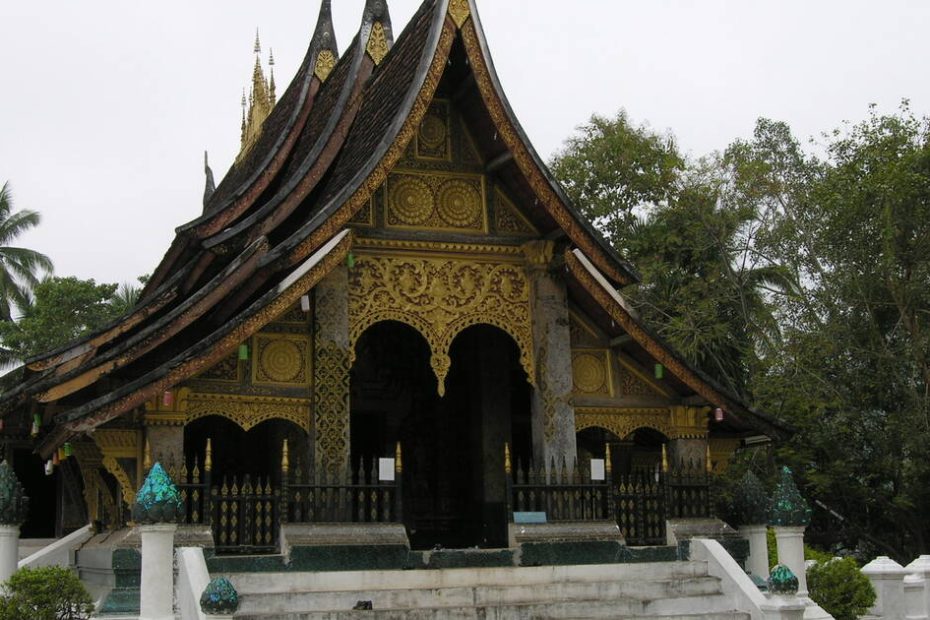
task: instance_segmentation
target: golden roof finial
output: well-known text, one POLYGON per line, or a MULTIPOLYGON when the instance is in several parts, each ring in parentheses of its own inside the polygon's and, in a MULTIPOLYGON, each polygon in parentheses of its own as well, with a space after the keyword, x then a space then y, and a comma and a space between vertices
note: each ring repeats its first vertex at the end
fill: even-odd
MULTIPOLYGON (((276 102, 275 88, 272 69, 272 78, 270 83, 266 78, 261 63, 261 43, 257 29, 254 50, 256 55, 247 110, 244 95, 243 100, 244 113, 243 118, 241 151, 237 158, 238 162, 258 140, 264 122, 270 114, 276 102)), ((270 57, 270 65, 274 65, 273 52, 270 57)))
POLYGON ((274 59, 273 50, 269 47, 269 69, 270 73, 269 86, 271 106, 273 107, 276 102, 276 87, 274 75, 274 67, 275 63, 274 59))

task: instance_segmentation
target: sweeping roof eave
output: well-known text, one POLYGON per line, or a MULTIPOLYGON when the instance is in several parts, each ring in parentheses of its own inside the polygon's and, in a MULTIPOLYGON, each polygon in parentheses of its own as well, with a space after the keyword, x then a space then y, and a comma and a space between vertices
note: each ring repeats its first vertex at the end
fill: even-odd
POLYGON ((773 439, 785 440, 795 432, 790 426, 767 414, 754 409, 739 396, 729 391, 712 378, 686 361, 679 353, 652 330, 632 311, 623 298, 580 250, 567 250, 564 255, 569 279, 574 290, 586 295, 618 326, 659 363, 663 364, 678 380, 707 402, 723 409, 729 414, 736 417, 746 426, 773 439))

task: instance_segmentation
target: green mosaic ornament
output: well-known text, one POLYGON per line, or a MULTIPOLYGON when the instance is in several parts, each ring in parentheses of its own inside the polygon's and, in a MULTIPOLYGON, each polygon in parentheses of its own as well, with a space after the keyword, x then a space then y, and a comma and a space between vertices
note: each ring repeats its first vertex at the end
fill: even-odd
POLYGON ((20 482, 8 462, 4 460, 0 465, 0 525, 8 525, 19 526, 28 518, 29 498, 25 496, 20 482))
POLYGON ((801 495, 793 479, 791 470, 787 467, 783 467, 780 480, 776 488, 775 495, 772 505, 769 524, 775 526, 806 526, 810 524, 812 511, 808 503, 801 495))
POLYGON ((738 520, 739 525, 765 525, 768 521, 771 501, 761 481, 753 472, 747 471, 736 486, 734 496, 734 505, 735 515, 738 520))
POLYGON ((184 505, 178 489, 160 463, 155 463, 137 494, 136 499, 132 507, 132 519, 139 524, 175 523, 182 517, 184 510, 184 505))
POLYGON ((772 569, 767 583, 769 592, 780 595, 793 595, 797 594, 799 587, 799 583, 798 579, 792 571, 785 565, 779 564, 772 569))
POLYGON ((212 580, 208 585, 202 594, 200 601, 201 610, 206 614, 223 615, 230 615, 236 612, 239 607, 239 599, 238 594, 231 582, 227 578, 221 577, 212 580))

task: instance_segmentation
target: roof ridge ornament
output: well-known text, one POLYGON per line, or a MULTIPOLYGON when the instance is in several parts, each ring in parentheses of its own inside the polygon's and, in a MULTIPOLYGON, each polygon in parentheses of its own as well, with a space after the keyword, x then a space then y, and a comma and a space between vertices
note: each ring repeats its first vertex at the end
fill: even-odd
POLYGON ((311 49, 316 51, 316 57, 314 61, 314 74, 321 82, 325 82, 338 62, 338 47, 332 19, 331 0, 323 0, 314 33, 311 42, 311 49))
POLYGON ((209 165, 208 156, 208 151, 205 150, 204 155, 204 161, 206 181, 203 199, 203 205, 205 210, 216 189, 213 172, 209 165))
POLYGON ((469 0, 450 0, 448 8, 448 13, 460 30, 471 15, 469 0))
POLYGON ((377 66, 381 64, 393 45, 393 33, 390 15, 386 0, 366 0, 366 5, 364 11, 360 38, 363 40, 368 29, 366 51, 377 66))

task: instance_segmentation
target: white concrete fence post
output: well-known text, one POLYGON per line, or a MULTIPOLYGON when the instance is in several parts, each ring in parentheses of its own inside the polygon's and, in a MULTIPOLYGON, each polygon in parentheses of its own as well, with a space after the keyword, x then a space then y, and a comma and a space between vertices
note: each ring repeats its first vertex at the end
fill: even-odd
POLYGON ((774 526, 779 562, 790 568, 797 578, 799 583, 798 596, 804 599, 809 594, 806 576, 806 563, 804 557, 804 533, 807 526, 774 526))
POLYGON ((177 524, 153 524, 140 526, 142 542, 142 558, 140 612, 140 620, 174 620, 173 600, 174 588, 173 579, 174 575, 173 554, 175 532, 177 528, 177 524))
POLYGON ((898 563, 886 556, 880 556, 862 568, 861 572, 868 577, 876 594, 876 600, 869 613, 871 616, 890 619, 895 618, 903 618, 905 614, 904 602, 903 579, 909 572, 898 563))
POLYGON ((0 584, 6 583, 17 569, 19 550, 20 526, 27 519, 29 499, 24 495, 22 487, 12 468, 5 459, 0 465, 0 584))
POLYGON ((921 573, 913 573, 907 575, 903 581, 904 598, 906 615, 903 617, 907 620, 927 620, 928 618, 925 607, 926 587, 927 582, 921 573))
POLYGON ((769 567, 767 537, 767 526, 763 525, 744 525, 739 528, 739 532, 743 534, 748 540, 749 544, 749 556, 747 562, 747 567, 751 574, 757 576, 763 580, 769 579, 769 567))
POLYGON ((907 574, 919 574, 925 579, 926 585, 924 594, 923 613, 930 617, 930 555, 921 555, 903 568, 907 574))

